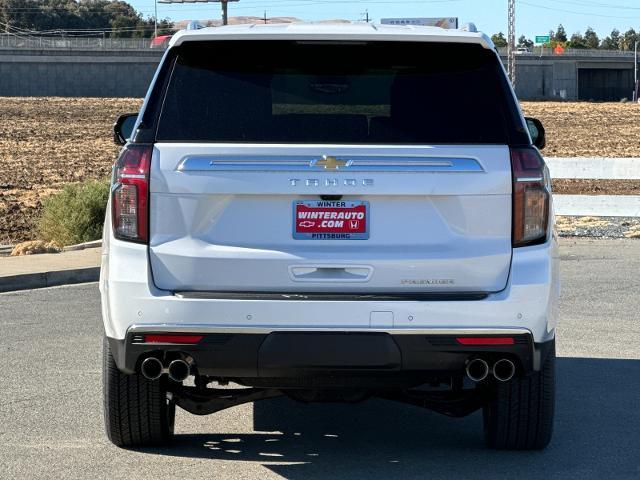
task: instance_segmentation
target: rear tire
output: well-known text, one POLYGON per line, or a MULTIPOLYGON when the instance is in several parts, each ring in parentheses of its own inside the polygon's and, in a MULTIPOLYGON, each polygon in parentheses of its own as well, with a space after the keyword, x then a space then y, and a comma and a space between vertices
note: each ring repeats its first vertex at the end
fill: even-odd
POLYGON ((507 382, 498 382, 493 390, 491 401, 484 407, 483 412, 485 440, 488 446, 495 449, 524 450, 544 449, 549 443, 552 436, 555 405, 555 345, 549 352, 540 371, 524 377, 515 377, 507 382))
POLYGON ((123 374, 117 367, 110 349, 108 341, 104 337, 103 344, 103 393, 105 428, 107 436, 112 443, 120 447, 136 447, 158 445, 166 443, 172 438, 174 432, 175 404, 167 399, 167 380, 165 376, 155 381, 146 380, 141 374, 123 374))

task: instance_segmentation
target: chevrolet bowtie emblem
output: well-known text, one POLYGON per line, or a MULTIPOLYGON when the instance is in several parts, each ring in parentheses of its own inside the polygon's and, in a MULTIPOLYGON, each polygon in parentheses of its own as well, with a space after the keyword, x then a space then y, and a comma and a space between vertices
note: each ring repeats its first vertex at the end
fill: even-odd
POLYGON ((317 166, 324 167, 325 170, 338 170, 339 168, 347 166, 348 162, 345 160, 335 158, 337 157, 324 155, 322 159, 315 162, 313 166, 317 166))

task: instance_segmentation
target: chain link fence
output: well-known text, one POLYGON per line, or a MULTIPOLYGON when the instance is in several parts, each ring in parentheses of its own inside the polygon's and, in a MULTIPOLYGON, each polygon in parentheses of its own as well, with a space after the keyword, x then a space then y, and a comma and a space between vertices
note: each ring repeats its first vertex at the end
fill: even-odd
MULTIPOLYGON (((142 50, 157 49, 164 50, 168 44, 168 40, 152 45, 152 39, 148 38, 73 37, 51 36, 53 37, 16 35, 12 34, 0 34, 0 49, 58 49, 81 50, 142 50)), ((553 49, 536 46, 527 51, 517 50, 515 54, 519 57, 548 57, 552 56, 595 57, 626 57, 633 58, 634 51, 610 50, 573 49, 566 48, 562 54, 555 53, 553 49)), ((507 56, 507 47, 497 49, 500 55, 507 56)))
MULTIPOLYGON (((573 57, 600 57, 629 58, 633 59, 634 51, 612 50, 590 49, 574 49, 568 48, 564 49, 563 53, 555 53, 553 49, 548 47, 535 46, 526 50, 520 49, 516 49, 516 57, 552 57, 564 57, 568 56, 573 57)), ((507 47, 496 48, 501 56, 507 56, 507 47)))
POLYGON ((35 36, 21 36, 9 34, 0 34, 0 49, 40 49, 45 50, 49 49, 56 50, 120 50, 127 51, 156 49, 163 50, 168 46, 168 41, 161 42, 152 46, 152 39, 148 38, 125 38, 91 37, 67 37, 57 36, 53 37, 35 36))

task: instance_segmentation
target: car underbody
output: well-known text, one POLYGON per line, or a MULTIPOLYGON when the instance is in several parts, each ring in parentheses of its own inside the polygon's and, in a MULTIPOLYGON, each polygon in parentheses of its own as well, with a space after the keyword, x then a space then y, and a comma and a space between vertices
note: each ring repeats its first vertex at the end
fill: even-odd
POLYGON ((111 348, 121 370, 140 373, 150 380, 156 380, 163 375, 168 375, 168 394, 176 405, 193 414, 205 415, 245 403, 283 396, 303 402, 342 402, 355 403, 375 397, 411 404, 454 417, 466 416, 487 404, 495 383, 509 380, 513 375, 525 376, 540 369, 540 365, 553 347, 554 340, 535 344, 530 334, 509 335, 415 334, 394 335, 383 332, 275 332, 268 334, 192 334, 188 336, 168 333, 145 332, 134 328, 124 341, 110 339, 111 348), (181 338, 191 341, 198 340, 197 344, 159 344, 155 342, 164 338, 179 342, 181 338), (504 360, 513 365, 513 370, 499 368, 504 360), (193 386, 182 383, 193 374, 193 386))

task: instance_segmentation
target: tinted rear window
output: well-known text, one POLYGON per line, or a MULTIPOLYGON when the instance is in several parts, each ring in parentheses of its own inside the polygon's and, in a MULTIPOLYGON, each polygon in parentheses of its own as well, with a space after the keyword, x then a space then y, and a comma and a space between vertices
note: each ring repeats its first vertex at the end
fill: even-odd
POLYGON ((180 47, 167 89, 156 136, 157 141, 301 143, 444 144, 476 143, 485 144, 508 144, 515 117, 513 101, 506 91, 506 81, 495 54, 477 45, 424 43, 368 42, 221 41, 186 43, 180 47))

